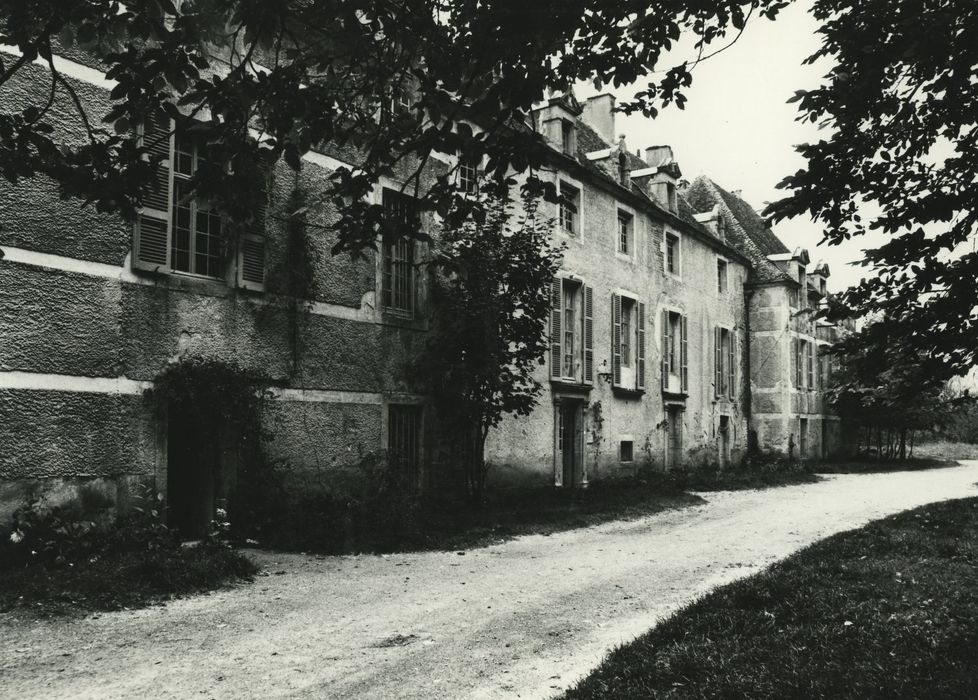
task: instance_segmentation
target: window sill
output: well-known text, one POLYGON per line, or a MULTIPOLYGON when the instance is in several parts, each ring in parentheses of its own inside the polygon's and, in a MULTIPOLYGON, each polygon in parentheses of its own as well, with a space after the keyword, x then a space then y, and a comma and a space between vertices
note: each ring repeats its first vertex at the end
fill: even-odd
POLYGON ((550 381, 552 391, 560 391, 566 393, 588 394, 593 389, 592 384, 582 382, 578 382, 568 379, 552 379, 550 381))
POLYGON ((646 393, 644 389, 635 389, 619 386, 612 385, 612 391, 614 395, 623 398, 632 398, 637 399, 642 397, 646 393))
POLYGON ((410 316, 402 312, 382 308, 380 321, 382 325, 386 325, 417 330, 428 330, 428 323, 427 318, 421 315, 416 312, 410 316))

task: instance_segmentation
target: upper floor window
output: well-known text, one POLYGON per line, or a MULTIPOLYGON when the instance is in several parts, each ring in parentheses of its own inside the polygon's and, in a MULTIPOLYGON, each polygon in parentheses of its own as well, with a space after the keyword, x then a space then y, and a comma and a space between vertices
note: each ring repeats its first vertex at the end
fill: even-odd
POLYGON ((417 226, 416 210, 413 198, 390 189, 383 189, 383 204, 385 211, 385 230, 381 252, 382 260, 382 280, 381 287, 382 307, 387 311, 406 316, 413 316, 416 304, 416 279, 415 240, 409 237, 411 230, 417 226))
POLYGON ((618 158, 618 180, 621 185, 628 187, 630 183, 630 175, 628 165, 627 155, 624 153, 619 153, 618 158))
POLYGON ((192 193, 190 180, 206 157, 205 146, 179 134, 175 139, 173 179, 173 234, 171 242, 171 267, 175 271, 217 278, 222 278, 224 273, 223 256, 221 248, 222 222, 220 215, 205 201, 192 193))
POLYGON ((574 124, 570 120, 562 119, 560 121, 561 148, 562 152, 572 156, 576 154, 576 142, 574 124))
POLYGON ((718 258, 717 263, 717 285, 718 293, 722 294, 727 292, 727 276, 728 266, 727 261, 718 258))
POLYGON ((644 390, 645 386, 646 358, 645 304, 631 297, 618 294, 612 294, 612 370, 613 386, 629 389, 644 390))
POLYGON ((580 190, 565 182, 560 182, 560 195, 559 212, 560 224, 563 231, 568 234, 576 236, 579 231, 580 190))
POLYGON ((717 327, 715 331, 715 349, 714 376, 715 396, 720 397, 727 396, 731 398, 735 398, 735 345, 733 332, 727 328, 717 327))
MULTIPOLYGON (((155 187, 145 195, 134 226, 131 262, 133 269, 162 273, 176 272, 215 279, 228 279, 227 268, 232 260, 225 249, 225 222, 214 206, 193 192, 191 181, 208 159, 206 145, 200 140, 184 134, 175 134, 174 124, 170 119, 154 115, 139 127, 140 144, 159 163, 154 174, 155 187)), ((263 191, 255 206, 251 223, 238 239, 238 246, 234 254, 236 284, 243 289, 263 291, 265 287, 265 214, 267 195, 263 191)))
POLYGON ((665 264, 666 270, 669 274, 680 275, 681 265, 681 249, 680 238, 675 234, 666 232, 665 237, 665 264))
POLYGON ((625 255, 631 255, 633 248, 633 217, 627 213, 619 211, 617 218, 618 233, 617 238, 617 251, 625 255))
POLYGON ((794 341, 794 363, 795 387, 801 389, 816 389, 816 375, 815 364, 816 354, 814 344, 808 341, 796 338, 794 341))
POLYGON ((557 277, 552 281, 551 298, 551 378, 576 383, 591 383, 593 379, 593 288, 574 280, 557 277))
MULTIPOLYGON (((466 154, 464 147, 459 149, 458 156, 457 177, 459 189, 461 192, 469 194, 476 192, 478 185, 478 165, 474 158, 466 154)), ((467 124, 458 124, 457 131, 460 137, 463 141, 473 139, 474 136, 471 127, 467 124)))
POLYGON ((673 393, 688 392, 688 364, 687 317, 678 312, 663 309, 662 320, 662 377, 663 389, 673 393))

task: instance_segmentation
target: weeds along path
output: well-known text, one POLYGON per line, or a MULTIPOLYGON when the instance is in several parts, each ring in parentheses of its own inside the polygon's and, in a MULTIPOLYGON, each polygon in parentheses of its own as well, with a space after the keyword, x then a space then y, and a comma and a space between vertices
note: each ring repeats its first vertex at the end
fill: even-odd
POLYGON ((630 522, 617 522, 549 536, 531 536, 475 551, 377 556, 314 557, 256 553, 264 572, 253 584, 140 611, 111 613, 72 621, 32 621, 10 614, 0 616, 3 661, 0 665, 0 697, 44 698, 271 697, 352 698, 537 698, 554 694, 590 670, 609 649, 638 635, 660 619, 712 587, 749 574, 825 536, 916 505, 978 494, 978 461, 963 466, 929 471, 833 476, 820 483, 756 491, 703 494, 709 503, 630 522))

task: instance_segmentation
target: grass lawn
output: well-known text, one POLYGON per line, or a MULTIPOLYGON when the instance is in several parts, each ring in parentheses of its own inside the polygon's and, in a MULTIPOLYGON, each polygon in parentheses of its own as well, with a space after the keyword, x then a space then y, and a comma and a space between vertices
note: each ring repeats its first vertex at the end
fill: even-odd
POLYGON ((567 700, 589 698, 936 698, 978 698, 978 530, 978 499, 970 498, 918 508, 824 540, 753 577, 723 587, 681 611, 639 639, 612 653, 592 674, 564 696, 567 700))
POLYGON ((905 460, 889 461, 876 461, 871 459, 851 460, 825 460, 807 463, 807 468, 814 473, 871 473, 920 470, 958 466, 958 462, 953 459, 914 456, 905 460))
POLYGON ((940 459, 945 460, 978 460, 978 444, 945 441, 924 442, 915 445, 913 451, 915 457, 940 459))
POLYGON ((174 546, 160 549, 136 551, 110 551, 72 563, 33 563, 23 566, 0 568, 0 612, 26 611, 39 616, 71 615, 91 612, 143 607, 171 598, 215 589, 236 581, 250 580, 258 569, 249 559, 229 547, 214 543, 204 543, 194 547, 174 546))

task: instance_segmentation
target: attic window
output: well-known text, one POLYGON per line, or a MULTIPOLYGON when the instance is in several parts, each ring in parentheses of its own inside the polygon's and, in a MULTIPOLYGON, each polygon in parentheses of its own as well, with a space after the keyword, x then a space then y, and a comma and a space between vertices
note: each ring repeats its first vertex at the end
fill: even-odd
POLYGON ((574 124, 570 120, 560 119, 561 137, 561 149, 563 153, 574 156, 576 152, 576 144, 574 124))
POLYGON ((627 158, 625 153, 619 153, 618 158, 618 179, 620 184, 627 187, 630 182, 630 177, 628 167, 627 158))

